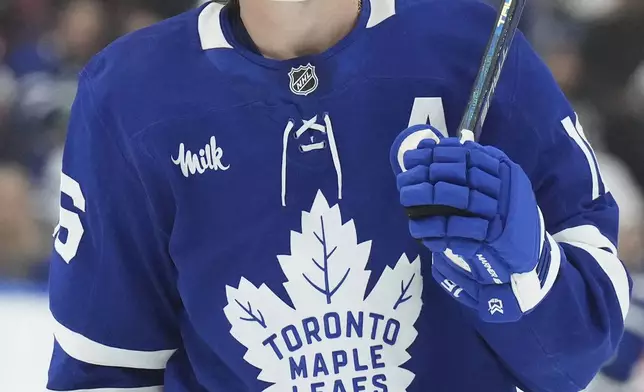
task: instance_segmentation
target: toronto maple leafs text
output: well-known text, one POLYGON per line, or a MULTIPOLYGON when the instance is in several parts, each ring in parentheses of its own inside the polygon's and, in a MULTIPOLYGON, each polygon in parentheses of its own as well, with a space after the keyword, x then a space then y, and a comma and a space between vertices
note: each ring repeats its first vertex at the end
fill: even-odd
POLYGON ((304 318, 299 326, 291 324, 284 327, 279 334, 274 333, 263 341, 263 345, 271 347, 277 359, 282 361, 287 355, 292 380, 314 377, 336 375, 340 376, 332 384, 322 381, 310 384, 310 390, 304 391, 293 385, 292 392, 341 392, 374 390, 376 392, 388 392, 386 375, 376 371, 385 367, 383 352, 385 346, 395 346, 401 327, 400 321, 373 312, 349 311, 344 314, 333 312, 325 313, 322 318, 314 317, 304 318), (368 339, 372 342, 366 351, 359 347, 348 349, 342 349, 329 352, 317 352, 313 357, 298 353, 305 345, 324 344, 325 340, 332 340, 340 338, 351 338, 368 339), (347 371, 357 375, 351 378, 351 385, 345 385, 347 379, 342 377, 347 371))
POLYGON ((226 286, 227 303, 224 312, 231 325, 230 334, 248 349, 242 359, 260 371, 256 378, 266 385, 264 392, 406 392, 416 375, 404 366, 411 358, 410 347, 419 334, 414 325, 421 313, 423 284, 420 256, 411 258, 395 249, 387 255, 380 253, 374 257, 374 268, 386 261, 386 265, 377 276, 368 267, 372 245, 370 240, 359 242, 355 222, 341 218, 340 205, 330 206, 322 192, 318 192, 310 210, 301 213, 301 231, 290 231, 290 254, 277 255, 277 261, 286 279, 283 285, 288 295, 284 296, 271 289, 270 284, 257 284, 242 276, 236 286, 226 286), (369 281, 376 283, 368 290, 369 281))

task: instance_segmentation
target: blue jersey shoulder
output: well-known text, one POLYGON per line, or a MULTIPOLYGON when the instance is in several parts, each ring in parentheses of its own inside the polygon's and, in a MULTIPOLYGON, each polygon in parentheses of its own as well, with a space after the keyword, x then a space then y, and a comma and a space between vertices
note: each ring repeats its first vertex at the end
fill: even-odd
MULTIPOLYGON (((376 78, 407 79, 418 79, 431 86, 435 95, 442 97, 446 109, 447 123, 450 134, 455 134, 481 62, 486 45, 495 23, 496 11, 491 7, 478 1, 460 0, 451 1, 429 0, 416 0, 407 2, 399 1, 396 15, 387 22, 375 28, 371 34, 372 48, 370 62, 375 66, 369 70, 371 76, 376 78)), ((493 99, 499 109, 513 99, 516 82, 516 54, 525 43, 519 37, 509 58, 493 99)))
POLYGON ((89 80, 98 108, 102 109, 101 116, 116 116, 121 124, 126 124, 128 133, 137 133, 152 124, 164 121, 170 118, 182 117, 199 110, 206 110, 235 104, 232 95, 225 92, 224 80, 202 52, 198 31, 199 15, 202 9, 194 9, 159 23, 132 33, 118 39, 94 57, 83 70, 81 76, 89 80), (206 95, 208 99, 202 99, 206 95))
POLYGON ((395 53, 400 55, 383 64, 379 69, 394 72, 405 68, 419 76, 427 76, 431 74, 447 77, 459 73, 464 73, 471 77, 476 71, 495 20, 495 11, 490 7, 479 2, 466 0, 444 1, 417 0, 410 2, 399 1, 397 13, 388 23, 384 23, 373 31, 373 41, 384 61, 387 54, 395 53), (441 69, 446 73, 436 73, 441 69))
MULTIPOLYGON (((432 79, 439 88, 448 112, 455 109, 458 115, 447 119, 450 133, 454 132, 463 112, 490 36, 496 22, 496 11, 490 6, 479 1, 467 0, 444 1, 436 0, 414 0, 402 6, 397 19, 393 19, 389 30, 384 25, 379 40, 387 49, 378 52, 377 69, 383 76, 394 77, 405 76, 432 79)), ((562 128, 560 122, 572 114, 572 109, 547 67, 522 33, 518 30, 509 53, 495 92, 483 136, 483 144, 497 144, 512 155, 515 150, 530 141, 542 146, 551 145, 562 128), (511 124, 519 129, 514 136, 497 132, 505 125, 511 124), (504 139, 513 143, 503 143, 504 139)))

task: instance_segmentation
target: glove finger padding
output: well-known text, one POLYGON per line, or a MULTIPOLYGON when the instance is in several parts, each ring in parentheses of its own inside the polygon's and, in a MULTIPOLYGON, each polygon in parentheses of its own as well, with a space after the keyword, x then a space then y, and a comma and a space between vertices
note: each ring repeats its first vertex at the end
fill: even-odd
POLYGON ((454 163, 443 163, 434 161, 429 168, 429 181, 432 183, 445 182, 458 185, 466 186, 468 173, 466 161, 454 163))
MULTIPOLYGON (((408 207, 433 204, 434 196, 434 186, 424 181, 423 183, 405 186, 400 189, 400 201, 401 205, 408 207)), ((407 172, 400 175, 405 175, 407 172)))
POLYGON ((405 187, 416 185, 424 183, 429 183, 429 167, 425 166, 417 166, 407 171, 402 173, 397 176, 397 186, 399 191, 405 187))
POLYGON ((447 218, 443 216, 434 216, 432 217, 410 220, 409 223, 409 229, 413 238, 421 240, 422 239, 440 239, 446 236, 447 218))
POLYGON ((468 184, 472 190, 478 191, 496 200, 499 198, 501 190, 501 181, 498 177, 487 172, 478 167, 472 167, 468 169, 468 184))
POLYGON ((406 169, 410 170, 418 166, 423 166, 428 167, 433 161, 434 148, 427 147, 408 151, 404 154, 404 161, 406 169))
POLYGON ((392 147, 390 158, 397 180, 401 204, 408 208, 422 208, 426 206, 448 206, 461 211, 454 211, 455 215, 449 215, 448 209, 437 209, 447 215, 413 219, 409 223, 409 232, 433 253, 432 275, 439 285, 461 303, 476 309, 482 320, 489 322, 510 322, 518 320, 524 312, 530 311, 544 296, 540 284, 549 269, 540 265, 549 265, 549 255, 541 257, 545 232, 531 183, 523 169, 498 149, 473 142, 460 143, 457 138, 442 138, 439 132, 429 126, 414 126, 401 133, 392 147))
POLYGON ((468 210, 474 214, 482 217, 488 220, 492 220, 496 216, 498 212, 499 206, 497 199, 489 196, 477 190, 471 189, 469 198, 470 202, 468 208, 468 210))
POLYGON ((500 157, 496 154, 491 154, 482 146, 473 143, 469 142, 464 145, 469 148, 468 150, 468 166, 472 168, 476 168, 495 177, 499 176, 500 157))
POLYGON ((483 218, 455 216, 450 216, 447 220, 447 231, 446 235, 450 237, 470 239, 479 241, 483 241, 486 239, 489 225, 489 221, 483 218))
POLYGON ((439 182, 434 185, 434 197, 433 204, 452 207, 461 210, 468 210, 469 200, 469 193, 470 191, 468 187, 445 182, 439 182))

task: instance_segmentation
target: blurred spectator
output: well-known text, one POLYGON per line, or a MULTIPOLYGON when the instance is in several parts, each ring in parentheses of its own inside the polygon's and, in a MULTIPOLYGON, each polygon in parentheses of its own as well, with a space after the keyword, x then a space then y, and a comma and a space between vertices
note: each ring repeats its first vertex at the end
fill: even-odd
POLYGON ((580 46, 581 57, 584 63, 583 80, 579 87, 579 94, 591 102, 602 118, 605 131, 604 139, 609 150, 619 156, 629 165, 640 185, 644 187, 644 157, 642 150, 644 143, 644 114, 644 91, 637 81, 638 70, 644 62, 644 47, 641 42, 644 37, 644 2, 632 0, 623 0, 620 8, 614 9, 602 19, 592 21, 588 26, 586 35, 580 46))
POLYGON ((3 67, 0 63, 0 163, 5 162, 18 162, 21 156, 22 143, 14 129, 11 127, 12 117, 12 110, 16 102, 17 90, 17 85, 12 72, 8 67, 3 67))
POLYGON ((126 16, 123 24, 122 33, 127 34, 151 25, 161 20, 161 16, 150 10, 142 8, 136 8, 129 11, 126 16))
POLYGON ((112 40, 120 35, 134 31, 189 8, 193 2, 178 0, 159 1, 147 0, 0 0, 0 281, 3 277, 36 279, 42 281, 46 278, 36 267, 44 264, 51 242, 51 233, 58 219, 60 170, 62 152, 69 113, 77 87, 78 73, 87 61, 112 40))
MULTIPOLYGON (((538 2, 539 15, 534 40, 563 89, 578 107, 583 106, 593 113, 594 122, 593 127, 597 134, 596 140, 601 139, 607 150, 620 157, 632 172, 640 187, 644 186, 644 156, 641 152, 644 145, 644 84, 638 83, 638 75, 644 75, 644 72, 638 72, 644 62, 644 46, 640 43, 644 37, 644 2, 637 0, 559 0, 538 2)), ((586 123, 587 119, 583 117, 582 122, 586 123)))
POLYGON ((642 270, 642 263, 644 259, 644 246, 643 242, 644 236, 644 196, 629 169, 621 160, 610 154, 598 152, 597 157, 601 170, 602 179, 619 205, 620 212, 619 237, 619 243, 618 247, 621 259, 629 268, 633 272, 642 270))
POLYGON ((61 12, 52 35, 53 40, 60 64, 65 68, 70 69, 76 74, 92 56, 105 46, 107 42, 107 28, 106 24, 108 16, 102 2, 95 0, 70 0, 61 12))
POLYGON ((44 254, 44 243, 35 222, 34 211, 31 207, 29 193, 29 183, 27 178, 19 168, 14 166, 0 166, 0 275, 15 278, 27 277, 34 263, 41 261, 44 254))

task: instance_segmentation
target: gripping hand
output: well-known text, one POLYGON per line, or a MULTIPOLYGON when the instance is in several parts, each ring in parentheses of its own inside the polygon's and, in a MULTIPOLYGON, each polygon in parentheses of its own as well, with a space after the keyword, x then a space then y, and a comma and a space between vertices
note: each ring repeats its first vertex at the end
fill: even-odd
POLYGON ((473 142, 461 143, 457 138, 443 138, 434 128, 425 125, 411 127, 399 135, 391 149, 391 163, 397 178, 401 205, 410 212, 409 232, 433 253, 432 276, 454 298, 465 305, 476 309, 483 320, 490 322, 510 322, 518 320, 540 302, 554 282, 551 270, 557 271, 560 258, 558 245, 547 235, 529 178, 521 168, 498 149, 473 142))

